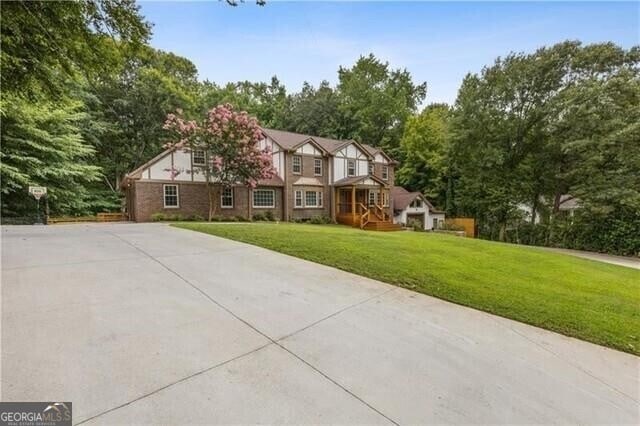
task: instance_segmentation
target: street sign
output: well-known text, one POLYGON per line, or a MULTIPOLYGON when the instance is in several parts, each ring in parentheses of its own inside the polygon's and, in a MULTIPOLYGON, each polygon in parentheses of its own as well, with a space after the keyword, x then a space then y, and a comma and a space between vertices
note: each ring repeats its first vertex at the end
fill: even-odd
POLYGON ((46 195, 47 191, 47 187, 33 186, 29 186, 29 193, 37 200, 38 200, 44 195, 46 195))

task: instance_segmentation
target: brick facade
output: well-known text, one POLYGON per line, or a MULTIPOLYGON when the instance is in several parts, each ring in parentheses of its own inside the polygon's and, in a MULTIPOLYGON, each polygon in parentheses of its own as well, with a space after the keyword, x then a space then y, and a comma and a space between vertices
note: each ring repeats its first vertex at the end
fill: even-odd
MULTIPOLYGON (((159 213, 167 215, 181 215, 185 217, 197 215, 207 219, 209 210, 209 201, 206 184, 197 182, 159 181, 133 180, 127 191, 127 204, 130 214, 130 219, 139 222, 152 221, 152 214, 159 213), (178 207, 164 207, 164 185, 178 185, 178 207)), ((274 190, 275 200, 275 208, 257 208, 253 207, 249 188, 242 186, 234 186, 233 191, 233 208, 222 208, 219 197, 217 203, 217 215, 229 217, 237 217, 250 218, 253 214, 271 212, 276 219, 282 220, 282 187, 257 187, 274 190)), ((215 187, 213 196, 220 197, 220 188, 215 187)))
POLYGON ((294 153, 287 153, 285 158, 285 183, 287 202, 286 214, 287 220, 300 219, 307 219, 318 216, 331 217, 331 188, 329 185, 329 159, 326 157, 322 157, 311 155, 299 155, 302 159, 302 172, 294 175, 292 166, 294 153), (323 194, 323 207, 319 208, 295 207, 295 190, 310 191, 321 191, 323 194), (316 179, 321 182, 323 186, 312 186, 294 185, 297 180, 302 177, 316 179), (322 160, 322 176, 316 176, 314 172, 314 164, 316 158, 322 160))

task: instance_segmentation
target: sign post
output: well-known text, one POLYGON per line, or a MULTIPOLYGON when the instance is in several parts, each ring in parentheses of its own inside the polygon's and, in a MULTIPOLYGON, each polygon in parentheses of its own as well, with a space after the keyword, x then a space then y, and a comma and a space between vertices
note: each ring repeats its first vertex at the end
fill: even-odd
POLYGON ((40 198, 44 196, 46 197, 47 192, 47 188, 46 187, 34 186, 29 186, 29 193, 36 199, 37 205, 37 217, 36 224, 42 224, 42 221, 40 211, 40 198))

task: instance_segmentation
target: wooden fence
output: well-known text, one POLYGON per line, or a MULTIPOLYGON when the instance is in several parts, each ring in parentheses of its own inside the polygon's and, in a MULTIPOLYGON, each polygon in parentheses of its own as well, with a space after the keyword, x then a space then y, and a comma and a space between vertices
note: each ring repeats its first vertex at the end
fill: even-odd
POLYGON ((76 217, 72 216, 54 217, 49 217, 47 223, 50 224, 59 224, 80 223, 103 222, 115 222, 126 221, 127 217, 122 213, 99 213, 95 216, 80 216, 76 217))
POLYGON ((456 225, 464 228, 465 236, 471 238, 475 238, 477 235, 476 223, 474 218, 448 218, 445 222, 449 224, 456 225))

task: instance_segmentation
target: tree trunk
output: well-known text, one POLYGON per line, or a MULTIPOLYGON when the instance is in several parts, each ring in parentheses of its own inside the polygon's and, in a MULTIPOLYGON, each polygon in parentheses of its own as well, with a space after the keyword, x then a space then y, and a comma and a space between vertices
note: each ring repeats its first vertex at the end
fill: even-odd
POLYGON ((500 242, 505 242, 506 230, 506 221, 505 223, 504 221, 500 223, 499 234, 498 238, 500 242))
POLYGON ((208 222, 212 221, 213 215, 213 193, 212 195, 213 188, 210 182, 208 180, 207 182, 207 189, 209 205, 208 218, 208 222))

